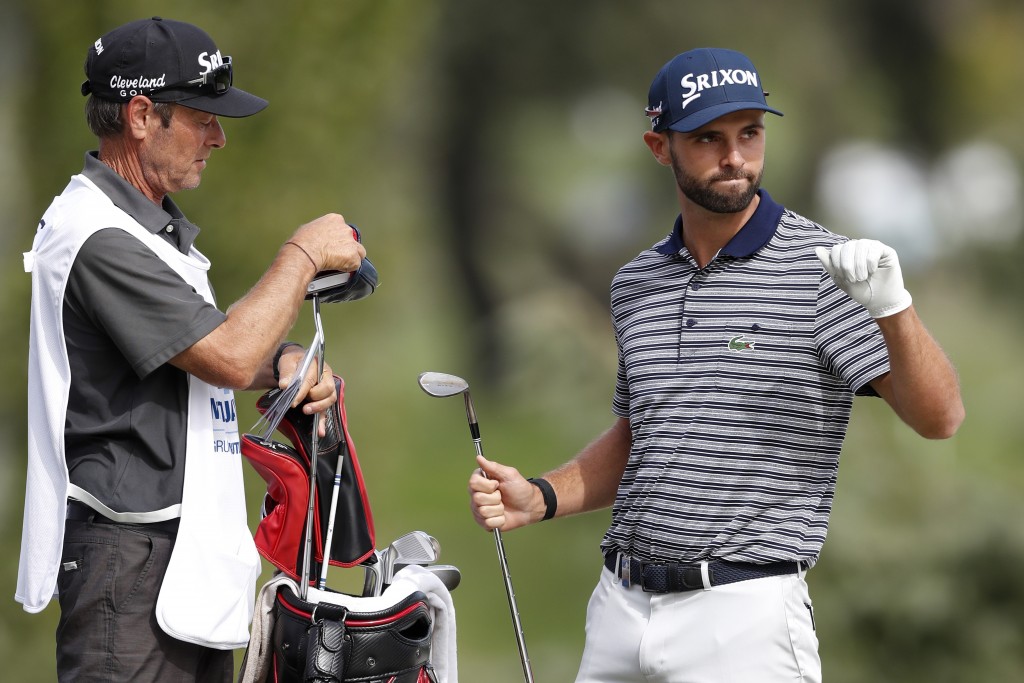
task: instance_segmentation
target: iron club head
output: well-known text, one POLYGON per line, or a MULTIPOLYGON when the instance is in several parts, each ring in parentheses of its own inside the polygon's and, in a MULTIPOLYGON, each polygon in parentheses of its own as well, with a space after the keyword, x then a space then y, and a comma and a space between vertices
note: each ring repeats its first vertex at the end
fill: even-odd
POLYGON ((443 584, 449 591, 453 591, 461 583, 461 573, 459 569, 452 565, 431 565, 424 568, 439 578, 443 584))
POLYGON ((419 375, 418 380, 419 385, 425 393, 431 396, 438 397, 447 397, 461 394, 469 390, 468 382, 462 378, 454 375, 436 372, 424 372, 419 375))
POLYGON ((434 372, 424 372, 419 375, 418 382, 422 390, 429 395, 435 397, 446 397, 460 395, 464 397, 466 413, 472 437, 478 440, 480 437, 477 419, 470 394, 468 382, 462 378, 451 374, 434 372))
POLYGON ((436 563, 440 556, 440 546, 436 539, 423 531, 412 531, 398 538, 387 548, 383 574, 385 584, 391 584, 397 566, 413 564, 428 565, 436 563))

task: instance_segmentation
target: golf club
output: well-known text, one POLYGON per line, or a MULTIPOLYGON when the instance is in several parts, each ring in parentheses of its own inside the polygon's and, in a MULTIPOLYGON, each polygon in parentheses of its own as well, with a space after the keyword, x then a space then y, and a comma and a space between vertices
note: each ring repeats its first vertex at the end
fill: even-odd
POLYGON ((395 579, 401 579, 401 572, 409 566, 418 566, 436 576, 449 592, 454 591, 461 581, 461 571, 456 567, 452 565, 442 565, 434 564, 428 565, 416 564, 410 564, 400 565, 396 564, 395 579))
POLYGON ((413 565, 425 566, 435 564, 440 555, 440 546, 435 538, 422 531, 413 531, 404 535, 382 550, 375 550, 372 558, 363 563, 364 575, 363 597, 373 597, 381 595, 384 589, 393 582, 395 573, 406 566, 413 565))
MULTIPOLYGON (((433 397, 448 397, 462 394, 464 398, 466 413, 471 435, 477 456, 483 455, 480 432, 467 381, 460 377, 450 374, 434 372, 424 372, 419 375, 418 380, 419 385, 424 392, 433 397)), ((526 681, 530 683, 534 681, 527 650, 504 547, 500 530, 494 528, 493 532, 516 636, 517 644, 526 681)))
MULTIPOLYGON (((313 522, 316 487, 317 460, 319 445, 319 419, 313 419, 312 424, 310 462, 310 487, 305 532, 305 545, 303 558, 302 579, 300 586, 300 598, 306 600, 308 593, 311 561, 313 552, 313 522)), ((320 312, 320 300, 318 295, 313 295, 312 299, 315 325, 318 342, 317 356, 318 370, 317 379, 323 375, 325 345, 320 312)), ((329 563, 329 551, 325 547, 324 554, 324 565, 329 563)))
POLYGON ((382 579, 383 559, 380 551, 374 550, 373 555, 362 563, 364 570, 364 583, 362 597, 371 597, 380 595, 382 591, 383 581, 382 579))
POLYGON ((450 591, 455 590, 461 581, 461 571, 456 567, 452 565, 431 565, 424 568, 436 575, 441 581, 444 586, 450 591))
POLYGON ((398 538, 386 549, 383 574, 385 584, 390 585, 393 581, 397 566, 414 564, 424 566, 436 563, 440 555, 440 546, 436 539, 422 531, 412 531, 398 538))
POLYGON ((328 570, 330 564, 329 557, 332 547, 337 511, 337 505, 341 486, 344 458, 348 450, 345 432, 343 425, 338 425, 341 435, 341 448, 338 455, 333 482, 331 503, 326 536, 324 546, 324 559, 318 584, 318 588, 325 589, 328 570))
POLYGON ((321 331, 316 334, 285 390, 275 389, 269 393, 275 397, 264 414, 255 424, 252 431, 257 434, 265 441, 270 441, 275 431, 294 401, 302 384, 302 380, 306 375, 320 345, 321 339, 321 331))

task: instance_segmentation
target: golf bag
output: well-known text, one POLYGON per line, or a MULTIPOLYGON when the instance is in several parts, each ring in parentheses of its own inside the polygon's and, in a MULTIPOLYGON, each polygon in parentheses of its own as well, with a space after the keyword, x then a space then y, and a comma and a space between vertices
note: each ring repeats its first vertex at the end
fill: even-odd
POLYGON ((273 680, 279 682, 341 682, 438 683, 429 662, 433 624, 424 593, 414 592, 387 608, 372 612, 355 612, 346 607, 322 601, 317 603, 302 600, 287 587, 277 591, 273 632, 273 680))
MULTIPOLYGON (((268 485, 263 504, 263 517, 255 534, 256 548, 265 559, 293 579, 299 581, 305 547, 306 516, 309 505, 309 478, 312 446, 311 435, 317 416, 307 415, 298 407, 287 410, 277 428, 293 445, 288 445, 249 434, 241 435, 241 452, 268 485)), ((335 511, 336 525, 327 558, 332 566, 352 567, 373 556, 375 543, 372 515, 355 449, 349 436, 344 406, 344 381, 339 377, 334 377, 338 400, 326 414, 326 435, 319 439, 313 525, 313 577, 319 576, 324 559, 328 520, 331 516, 332 488, 335 484, 335 468, 340 457, 344 461, 335 511)), ((259 412, 265 414, 279 390, 272 390, 259 398, 256 405, 259 412)))
MULTIPOLYGON (((310 464, 316 416, 305 415, 300 408, 287 409, 277 427, 291 445, 252 434, 242 434, 242 453, 267 484, 262 519, 254 536, 259 553, 281 572, 267 584, 267 615, 256 614, 269 623, 253 626, 253 638, 245 657, 261 660, 252 666, 253 676, 244 665, 242 673, 250 680, 283 683, 439 683, 431 662, 437 601, 418 589, 364 598, 313 587, 301 594, 307 514, 309 509, 310 464)), ((378 562, 371 510, 356 454, 349 434, 344 405, 344 381, 335 376, 338 401, 326 414, 326 435, 317 439, 317 467, 312 529, 310 585, 315 585, 326 560, 331 566, 350 567, 378 562), (335 521, 333 533, 327 535, 328 520, 335 521), (340 477, 336 476, 340 457, 340 477)), ((257 410, 265 416, 278 394, 275 389, 257 399, 257 410)))

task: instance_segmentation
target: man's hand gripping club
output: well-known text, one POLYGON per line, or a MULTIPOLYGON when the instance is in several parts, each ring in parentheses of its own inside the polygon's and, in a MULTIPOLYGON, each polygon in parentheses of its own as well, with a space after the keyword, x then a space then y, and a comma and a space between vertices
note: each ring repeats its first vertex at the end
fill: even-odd
MULTIPOLYGON (((318 432, 320 437, 326 436, 326 410, 336 403, 338 398, 334 378, 334 371, 326 361, 321 376, 317 378, 317 364, 314 359, 301 381, 302 383, 290 407, 294 408, 301 405, 304 413, 308 415, 319 413, 318 432)), ((296 344, 287 348, 282 354, 279 361, 280 377, 278 388, 282 390, 287 388, 302 362, 305 351, 300 345, 296 344)))
POLYGON ((470 507, 475 520, 485 530, 499 529, 505 531, 525 526, 543 519, 545 508, 543 497, 539 489, 522 476, 516 468, 488 460, 483 456, 476 456, 480 468, 474 471, 469 481, 470 507))

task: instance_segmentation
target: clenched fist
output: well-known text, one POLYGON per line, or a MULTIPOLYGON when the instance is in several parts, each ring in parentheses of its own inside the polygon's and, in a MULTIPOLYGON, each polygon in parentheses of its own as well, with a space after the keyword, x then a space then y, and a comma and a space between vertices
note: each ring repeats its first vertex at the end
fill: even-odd
POLYGON ((897 255, 894 249, 878 241, 866 240, 852 240, 832 246, 831 249, 816 247, 816 255, 839 288, 864 307, 874 319, 893 315, 908 308, 912 302, 912 297, 905 288, 897 255))

